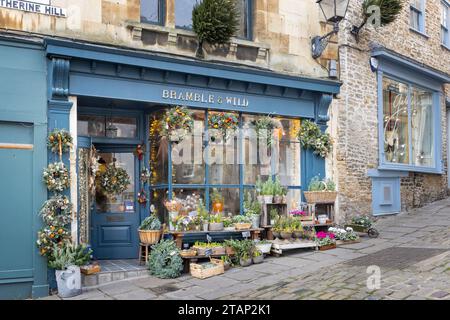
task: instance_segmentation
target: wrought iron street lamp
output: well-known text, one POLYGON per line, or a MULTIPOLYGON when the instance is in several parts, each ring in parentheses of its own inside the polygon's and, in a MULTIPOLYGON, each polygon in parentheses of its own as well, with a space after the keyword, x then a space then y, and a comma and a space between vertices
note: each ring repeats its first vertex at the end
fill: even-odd
POLYGON ((317 36, 312 39, 312 54, 313 58, 317 58, 321 56, 326 47, 328 43, 329 38, 333 35, 338 33, 339 29, 339 24, 341 20, 345 17, 347 11, 349 0, 317 0, 316 3, 318 3, 325 17, 326 21, 333 24, 333 30, 323 36, 317 36))

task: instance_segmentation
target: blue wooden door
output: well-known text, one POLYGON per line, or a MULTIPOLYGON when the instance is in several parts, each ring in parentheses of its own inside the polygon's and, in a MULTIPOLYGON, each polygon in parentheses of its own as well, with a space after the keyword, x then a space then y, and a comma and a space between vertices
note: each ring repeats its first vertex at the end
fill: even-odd
POLYGON ((131 148, 115 147, 106 147, 98 146, 98 170, 96 178, 96 185, 95 198, 91 213, 91 235, 94 257, 98 259, 124 259, 137 258, 138 254, 138 235, 137 230, 139 222, 139 207, 136 199, 139 175, 138 161, 131 148), (130 178, 131 183, 123 193, 115 195, 106 193, 99 185, 99 173, 106 169, 106 167, 114 162, 116 167, 124 168, 127 172, 130 178))

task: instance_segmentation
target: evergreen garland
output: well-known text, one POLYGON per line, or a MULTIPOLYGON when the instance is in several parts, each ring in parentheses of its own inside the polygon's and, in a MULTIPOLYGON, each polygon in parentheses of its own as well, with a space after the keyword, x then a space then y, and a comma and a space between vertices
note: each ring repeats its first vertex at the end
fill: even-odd
POLYGON ((403 0, 364 0, 363 5, 362 5, 365 18, 365 22, 370 17, 371 13, 367 13, 369 6, 377 6, 380 8, 381 20, 381 26, 387 25, 393 22, 402 9, 403 5, 403 0))
POLYGON ((238 29, 239 23, 239 12, 236 6, 235 0, 203 0, 195 5, 192 12, 193 31, 196 33, 199 41, 199 47, 197 51, 197 57, 203 57, 203 43, 207 42, 212 45, 223 44, 228 42, 238 29))
POLYGON ((160 242, 152 246, 151 254, 150 254, 148 263, 149 269, 151 274, 159 278, 174 278, 179 277, 183 269, 183 260, 177 247, 174 241, 170 240, 161 240, 160 242))

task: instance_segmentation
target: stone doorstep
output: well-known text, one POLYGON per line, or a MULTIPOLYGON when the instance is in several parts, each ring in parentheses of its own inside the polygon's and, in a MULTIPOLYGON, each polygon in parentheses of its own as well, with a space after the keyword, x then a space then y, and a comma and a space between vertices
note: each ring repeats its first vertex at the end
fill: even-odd
POLYGON ((82 274, 82 288, 92 288, 106 284, 123 280, 143 277, 148 276, 148 269, 143 269, 141 270, 114 271, 106 271, 95 274, 90 275, 86 275, 82 274))

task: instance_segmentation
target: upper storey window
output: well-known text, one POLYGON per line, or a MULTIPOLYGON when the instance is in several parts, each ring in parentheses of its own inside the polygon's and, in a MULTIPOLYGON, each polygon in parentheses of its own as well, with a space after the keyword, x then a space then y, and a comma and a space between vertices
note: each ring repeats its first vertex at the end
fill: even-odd
POLYGON ((421 33, 425 33, 425 0, 412 0, 410 4, 410 26, 412 29, 421 33))
POLYGON ((145 23, 160 24, 165 24, 163 19, 164 15, 164 0, 141 0, 140 5, 140 10, 141 22, 145 23))
POLYGON ((449 33, 450 25, 449 19, 450 11, 450 3, 446 1, 442 2, 441 23, 441 41, 443 45, 449 48, 450 48, 450 31, 449 33))

